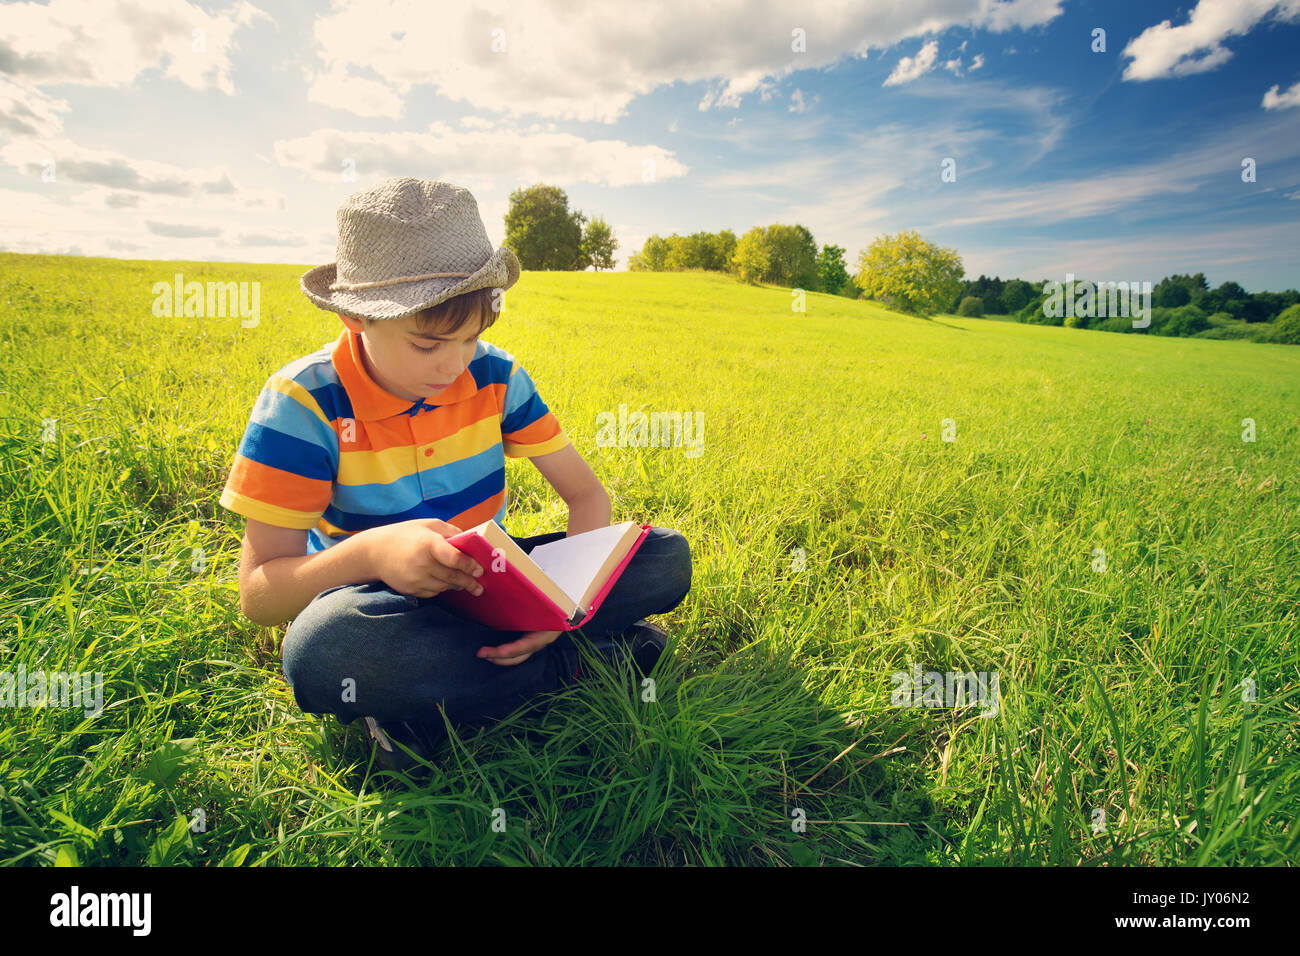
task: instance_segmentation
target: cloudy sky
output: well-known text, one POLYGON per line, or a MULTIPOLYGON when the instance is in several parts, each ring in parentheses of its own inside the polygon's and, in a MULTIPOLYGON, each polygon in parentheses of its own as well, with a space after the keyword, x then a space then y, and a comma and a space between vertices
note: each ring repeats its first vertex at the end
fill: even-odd
POLYGON ((909 228, 961 253, 968 276, 1157 280, 1167 273, 1204 271, 1213 285, 1232 278, 1252 290, 1300 287, 1300 0, 1201 0, 1192 3, 1047 0, 797 0, 389 2, 186 2, 182 0, 53 0, 0 4, 0 250, 123 257, 319 263, 334 259, 335 208, 345 196, 389 175, 411 175, 463 184, 475 194, 492 242, 501 243, 509 193, 540 181, 566 190, 572 207, 610 222, 620 243, 618 268, 649 235, 802 222, 820 243, 844 246, 850 269, 874 236, 909 228), (1255 181, 1242 181, 1249 158, 1255 181))

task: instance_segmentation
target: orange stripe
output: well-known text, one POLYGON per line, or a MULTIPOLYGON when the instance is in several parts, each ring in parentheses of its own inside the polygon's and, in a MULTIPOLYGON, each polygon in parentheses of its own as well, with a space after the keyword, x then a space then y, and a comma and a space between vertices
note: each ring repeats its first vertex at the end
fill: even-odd
POLYGON ((538 444, 558 434, 560 430, 559 422, 549 410, 545 415, 524 428, 508 434, 503 434, 503 439, 519 444, 538 444))
POLYGON ((495 494, 484 502, 471 508, 448 520, 448 523, 464 530, 484 522, 494 517, 504 501, 504 491, 495 494))
POLYGON ((355 420, 350 441, 344 441, 346 418, 336 418, 330 423, 340 438, 340 449, 344 451, 384 451, 396 447, 413 447, 424 442, 438 441, 486 418, 500 416, 500 404, 503 399, 505 384, 485 385, 474 397, 456 404, 440 408, 434 422, 437 427, 421 442, 414 440, 411 429, 414 419, 406 415, 396 416, 389 419, 365 421, 355 420))
POLYGON ((246 497, 287 509, 321 512, 330 504, 333 492, 333 482, 325 480, 308 478, 262 464, 237 454, 226 484, 227 488, 246 497))

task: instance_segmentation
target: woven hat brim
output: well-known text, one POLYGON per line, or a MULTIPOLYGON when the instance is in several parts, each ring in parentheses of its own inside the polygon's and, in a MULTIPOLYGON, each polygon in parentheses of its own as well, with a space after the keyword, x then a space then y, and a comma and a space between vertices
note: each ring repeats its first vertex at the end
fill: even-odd
POLYGON ((488 261, 474 274, 465 278, 436 278, 358 290, 330 290, 329 286, 336 281, 337 262, 313 268, 303 275, 300 283, 302 291, 317 306, 328 311, 359 319, 385 320, 402 318, 431 307, 458 295, 484 288, 511 288, 520 277, 520 265, 516 256, 508 247, 502 246, 496 250, 488 261))

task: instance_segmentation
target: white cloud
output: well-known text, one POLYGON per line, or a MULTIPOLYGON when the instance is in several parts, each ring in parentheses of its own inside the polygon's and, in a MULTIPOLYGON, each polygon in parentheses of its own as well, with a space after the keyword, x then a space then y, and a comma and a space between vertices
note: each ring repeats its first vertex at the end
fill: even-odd
POLYGON ((790 96, 791 104, 788 111, 795 113, 805 113, 813 103, 820 102, 820 95, 814 95, 810 103, 806 100, 802 90, 796 88, 790 96))
POLYGON ((1131 59, 1123 73, 1124 80, 1144 80, 1189 75, 1215 69, 1232 57, 1232 52, 1222 42, 1232 36, 1246 34, 1259 22, 1272 14, 1279 20, 1293 20, 1300 17, 1300 0, 1199 0, 1185 24, 1174 27, 1168 19, 1148 28, 1126 45, 1123 55, 1131 59))
POLYGON ((1118 166, 1100 174, 1009 188, 981 190, 955 201, 949 200, 937 211, 935 225, 958 227, 1005 221, 1033 222, 1046 216, 1056 223, 1103 215, 1134 216, 1158 214, 1149 201, 1180 195, 1195 195, 1217 179, 1236 180, 1238 169, 1229 163, 1225 168, 1222 142, 1249 141, 1280 165, 1300 156, 1300 143, 1293 126, 1262 117, 1231 130, 1219 130, 1204 142, 1170 158, 1129 166, 1118 166))
POLYGON ((951 72, 956 76, 960 77, 962 74, 962 58, 959 56, 944 62, 943 67, 951 72))
POLYGON ((204 196, 181 202, 170 196, 140 194, 138 207, 116 208, 105 202, 111 191, 97 187, 70 188, 64 182, 42 183, 29 190, 0 189, 0 249, 18 252, 120 256, 163 260, 177 258, 178 239, 185 236, 185 257, 223 262, 235 258, 268 262, 331 261, 334 253, 333 239, 314 241, 308 229, 299 230, 295 247, 276 245, 252 253, 222 237, 225 224, 237 226, 245 235, 277 237, 285 230, 282 210, 264 210, 255 222, 251 212, 241 208, 231 217, 229 196, 204 196))
POLYGON ((979 69, 984 65, 985 59, 983 53, 976 55, 973 59, 969 69, 972 72, 979 69))
POLYGON ((56 135, 62 131, 62 120, 59 114, 68 112, 70 107, 67 101, 53 98, 36 89, 14 81, 0 74, 0 134, 16 137, 47 137, 56 135))
POLYGON ((359 115, 384 117, 395 120, 401 116, 404 101, 391 88, 378 81, 347 74, 347 68, 336 64, 329 72, 318 72, 306 69, 304 75, 308 84, 307 97, 309 101, 359 115))
POLYGON ((1284 92, 1279 93, 1279 85, 1274 85, 1264 96, 1261 104, 1264 109, 1283 109, 1291 107, 1300 106, 1300 81, 1284 92))
POLYGON ((126 197, 133 195, 167 197, 172 205, 177 198, 210 200, 225 208, 261 207, 283 208, 284 197, 275 191, 242 189, 236 185, 226 167, 183 167, 168 163, 131 157, 114 151, 87 148, 66 139, 55 138, 46 140, 18 139, 0 147, 0 161, 39 181, 46 169, 52 169, 54 183, 101 188, 97 201, 114 208, 129 208, 140 204, 126 197))
POLYGON ((490 188, 494 182, 590 182, 610 186, 641 185, 646 160, 652 160, 655 178, 660 181, 684 175, 688 171, 669 150, 650 145, 636 145, 614 139, 594 140, 559 132, 496 130, 456 130, 445 124, 433 123, 428 132, 363 132, 321 128, 303 137, 275 141, 274 155, 281 165, 302 170, 322 182, 339 183, 345 160, 351 160, 359 178, 370 179, 394 175, 411 175, 450 180, 475 191, 475 184, 490 188))
POLYGON ((938 47, 938 40, 931 40, 924 45, 915 57, 902 57, 895 68, 881 85, 890 86, 903 84, 911 82, 933 69, 937 59, 938 47))
MULTIPOLYGON (((446 99, 463 102, 478 112, 517 116, 527 113, 578 121, 613 122, 623 115, 631 99, 675 83, 715 82, 699 101, 700 110, 736 106, 746 94, 768 95, 771 85, 798 70, 821 70, 847 57, 863 58, 869 48, 887 49, 911 37, 933 36, 951 28, 1003 31, 1048 23, 1062 13, 1060 0, 922 0, 890 5, 846 4, 839 0, 806 0, 795 8, 778 0, 668 0, 647 4, 585 4, 580 15, 564 0, 483 0, 475 4, 429 4, 420 0, 340 0, 314 23, 318 69, 312 76, 366 76, 403 100, 415 86, 428 85, 446 99), (792 54, 790 32, 797 26, 819 40, 804 53, 792 54), (742 23, 762 23, 764 30, 737 29, 742 23)), ((365 97, 334 97, 334 102, 361 115, 387 115, 392 106, 386 94, 371 102, 365 97)))
POLYGON ((6 4, 0 17, 0 69, 14 79, 32 85, 63 83, 110 87, 129 86, 143 71, 154 68, 194 89, 216 88, 228 94, 234 93, 229 55, 235 30, 269 16, 245 0, 240 0, 225 13, 211 14, 184 0, 52 0, 47 4, 31 2, 6 4))

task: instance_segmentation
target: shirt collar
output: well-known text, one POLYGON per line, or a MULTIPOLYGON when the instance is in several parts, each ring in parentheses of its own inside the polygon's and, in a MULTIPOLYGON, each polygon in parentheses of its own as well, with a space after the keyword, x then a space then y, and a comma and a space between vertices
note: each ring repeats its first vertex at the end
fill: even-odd
POLYGON ((348 395, 355 418, 363 420, 378 420, 401 414, 414 415, 438 406, 451 404, 472 396, 477 390, 473 375, 467 367, 450 386, 433 396, 426 396, 420 401, 413 401, 391 394, 376 382, 367 371, 363 359, 361 333, 353 332, 345 327, 333 347, 331 357, 342 384, 348 395))

